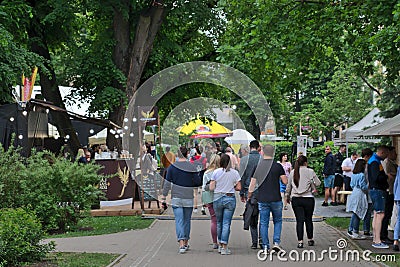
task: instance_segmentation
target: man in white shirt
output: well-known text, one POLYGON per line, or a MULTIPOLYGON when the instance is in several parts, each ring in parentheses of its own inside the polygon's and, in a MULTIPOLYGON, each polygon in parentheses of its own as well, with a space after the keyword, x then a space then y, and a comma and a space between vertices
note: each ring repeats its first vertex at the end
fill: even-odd
POLYGON ((350 191, 352 190, 350 184, 352 172, 354 168, 356 162, 358 158, 358 156, 357 152, 353 152, 351 156, 350 157, 345 159, 342 163, 343 177, 345 188, 346 191, 350 191))

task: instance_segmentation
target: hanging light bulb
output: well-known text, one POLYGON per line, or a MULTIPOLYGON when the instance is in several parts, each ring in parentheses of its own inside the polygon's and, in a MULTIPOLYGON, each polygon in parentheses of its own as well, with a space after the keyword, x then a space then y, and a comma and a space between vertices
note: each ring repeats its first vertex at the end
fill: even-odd
POLYGON ((124 118, 123 122, 124 120, 124 122, 128 122, 128 118, 124 118))
POLYGON ((130 133, 130 137, 134 137, 134 133, 130 133))
POLYGON ((124 126, 124 129, 127 130, 128 130, 129 127, 128 126, 124 126))
POLYGON ((22 112, 23 116, 27 116, 28 112, 27 114, 27 111, 23 110, 25 111, 22 112))
POLYGON ((21 134, 17 137, 21 140, 23 139, 23 135, 21 134))
POLYGON ((88 131, 92 134, 95 132, 93 131, 95 130, 91 129, 88 131))
POLYGON ((9 119, 12 123, 14 121, 14 117, 10 117, 11 118, 9 119))
POLYGON ((135 117, 131 120, 134 122, 138 121, 137 120, 135 117))

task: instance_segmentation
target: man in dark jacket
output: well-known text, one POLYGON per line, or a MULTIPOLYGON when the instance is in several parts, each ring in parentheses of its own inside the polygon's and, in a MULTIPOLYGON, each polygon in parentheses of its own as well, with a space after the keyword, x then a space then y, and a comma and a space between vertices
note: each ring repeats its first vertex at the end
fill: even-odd
POLYGON ((325 152, 326 156, 324 162, 324 164, 323 173, 324 177, 325 197, 322 206, 328 206, 328 201, 330 195, 331 197, 331 205, 333 206, 337 206, 337 204, 334 192, 334 183, 336 166, 336 162, 335 158, 332 153, 330 146, 326 146, 325 148, 325 152))
POLYGON ((334 184, 334 194, 338 204, 344 204, 345 200, 344 196, 340 201, 338 198, 337 192, 341 190, 343 186, 343 175, 342 164, 345 158, 344 156, 346 149, 346 145, 340 145, 339 147, 339 151, 334 155, 336 163, 335 177, 334 184))
POLYGON ((257 249, 257 245, 259 237, 258 230, 258 214, 257 191, 253 195, 252 199, 248 201, 247 200, 248 189, 250 184, 251 178, 253 175, 262 156, 259 153, 260 145, 257 140, 250 141, 250 151, 249 155, 242 157, 240 161, 240 168, 239 168, 241 176, 242 189, 240 192, 241 201, 246 203, 246 208, 244 216, 245 224, 245 231, 249 225, 251 234, 252 242, 251 249, 257 249))

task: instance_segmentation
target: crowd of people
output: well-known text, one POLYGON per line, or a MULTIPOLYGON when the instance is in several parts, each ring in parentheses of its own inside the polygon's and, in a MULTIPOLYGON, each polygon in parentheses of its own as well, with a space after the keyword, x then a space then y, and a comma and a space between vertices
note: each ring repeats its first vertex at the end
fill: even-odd
MULTIPOLYGON (((213 246, 221 255, 228 255, 232 253, 228 246, 232 219, 237 204, 234 192, 239 192, 240 200, 246 205, 243 217, 245 230, 250 230, 252 249, 263 248, 267 254, 272 250, 278 253, 281 249, 282 211, 291 205, 296 219, 297 248, 315 245, 312 218, 315 206, 315 191, 321 182, 314 170, 308 167, 307 156, 299 155, 292 166, 286 153, 280 153, 278 162, 274 160, 275 148, 269 144, 262 146, 255 139, 247 146, 243 144, 237 155, 229 145, 223 152, 220 145, 206 148, 197 146, 192 149, 180 147, 176 159, 168 147, 162 163, 167 167, 162 199, 164 202, 171 190, 171 205, 175 216, 176 234, 179 245, 179 253, 184 253, 189 250, 190 229, 192 212, 198 205, 194 202, 198 194, 193 192, 200 186, 202 206, 208 209, 210 217, 210 229, 213 246), (272 213, 273 233, 271 243, 268 235, 269 219, 272 213), (303 242, 305 233, 308 242, 303 242)), ((372 238, 372 247, 377 248, 388 248, 392 244, 395 251, 399 251, 400 218, 397 218, 393 240, 388 237, 388 230, 394 206, 400 207, 400 176, 396 162, 397 156, 395 147, 379 146, 375 153, 369 148, 362 149, 360 158, 357 152, 352 152, 348 158, 344 157, 347 146, 341 145, 338 152, 334 156, 330 147, 326 145, 323 171, 324 193, 323 207, 346 204, 346 211, 352 214, 347 234, 354 239, 372 238), (361 219, 363 223, 363 234, 359 231, 361 219), (371 217, 373 217, 371 233, 371 217)))
MULTIPOLYGON (((293 207, 297 222, 296 228, 299 248, 303 247, 304 222, 306 225, 306 229, 309 247, 314 245, 312 219, 315 202, 313 192, 320 181, 312 169, 307 168, 307 160, 306 156, 300 156, 296 161, 293 168, 288 159, 288 153, 281 153, 279 162, 274 160, 275 147, 269 144, 262 146, 255 140, 248 146, 243 145, 239 153, 235 154, 232 148, 228 147, 223 151, 218 143, 212 147, 205 148, 195 147, 193 152, 185 147, 179 147, 177 161, 169 165, 165 173, 162 202, 166 200, 167 196, 171 193, 171 205, 175 217, 176 235, 179 246, 179 253, 184 253, 189 250, 190 229, 192 212, 196 206, 195 200, 197 196, 195 190, 200 181, 201 187, 201 197, 202 205, 207 208, 211 219, 210 229, 213 246, 221 255, 229 255, 233 252, 228 248, 232 218, 237 205, 235 192, 239 192, 240 200, 246 207, 243 215, 244 229, 250 229, 252 250, 260 248, 267 252, 273 251, 277 252, 281 251, 282 211, 290 202, 293 207), (274 232, 270 243, 268 234, 270 213, 272 215, 274 232)), ((166 155, 163 160, 168 160, 166 155)))
POLYGON ((361 239, 372 238, 372 247, 380 249, 386 249, 393 244, 393 251, 399 251, 399 246, 398 241, 400 229, 400 216, 398 216, 395 228, 394 239, 389 238, 388 233, 388 227, 390 223, 395 203, 398 207, 400 203, 400 188, 395 187, 400 185, 400 175, 396 161, 397 157, 395 147, 382 145, 377 148, 375 154, 370 148, 366 148, 361 151, 361 158, 356 151, 351 153, 350 157, 344 158, 343 154, 346 149, 346 145, 341 145, 337 154, 333 155, 329 146, 325 146, 324 176, 325 198, 322 206, 328 206, 328 200, 331 198, 330 206, 336 206, 339 204, 346 204, 346 211, 351 212, 352 215, 348 229, 347 235, 354 239, 361 239), (338 190, 342 190, 345 194, 343 194, 342 202, 338 202, 338 190), (363 234, 359 233, 360 220, 363 220, 363 234), (371 217, 373 218, 372 223, 372 234, 371 231, 371 217), (350 193, 347 198, 345 197, 347 193, 350 193))

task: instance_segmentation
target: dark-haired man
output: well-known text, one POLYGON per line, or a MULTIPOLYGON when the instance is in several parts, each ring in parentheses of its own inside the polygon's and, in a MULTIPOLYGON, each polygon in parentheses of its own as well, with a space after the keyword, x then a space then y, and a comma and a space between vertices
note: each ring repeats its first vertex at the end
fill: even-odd
MULTIPOLYGON (((258 225, 258 212, 253 213, 252 211, 252 216, 246 213, 249 212, 249 208, 258 209, 257 196, 257 192, 254 193, 252 198, 247 202, 248 189, 250 184, 251 178, 253 175, 261 158, 259 151, 260 145, 258 140, 254 140, 250 142, 250 153, 247 155, 241 158, 240 163, 239 172, 241 176, 241 180, 242 188, 240 192, 241 201, 246 203, 246 208, 244 219, 246 223, 246 218, 248 218, 252 242, 251 249, 257 249, 257 244, 262 242, 259 242, 258 225)), ((245 226, 246 231, 247 227, 245 226)))
POLYGON ((268 235, 269 222, 270 218, 270 214, 271 212, 274 226, 273 241, 273 245, 272 249, 277 253, 282 250, 280 246, 282 226, 282 213, 283 205, 280 190, 280 181, 286 185, 288 181, 283 168, 282 165, 273 160, 273 157, 275 149, 272 145, 266 144, 263 148, 263 157, 258 166, 251 179, 248 194, 248 199, 250 199, 255 189, 256 184, 258 184, 257 194, 258 205, 260 216, 260 233, 262 241, 262 246, 265 251, 269 251, 270 245, 268 235))

